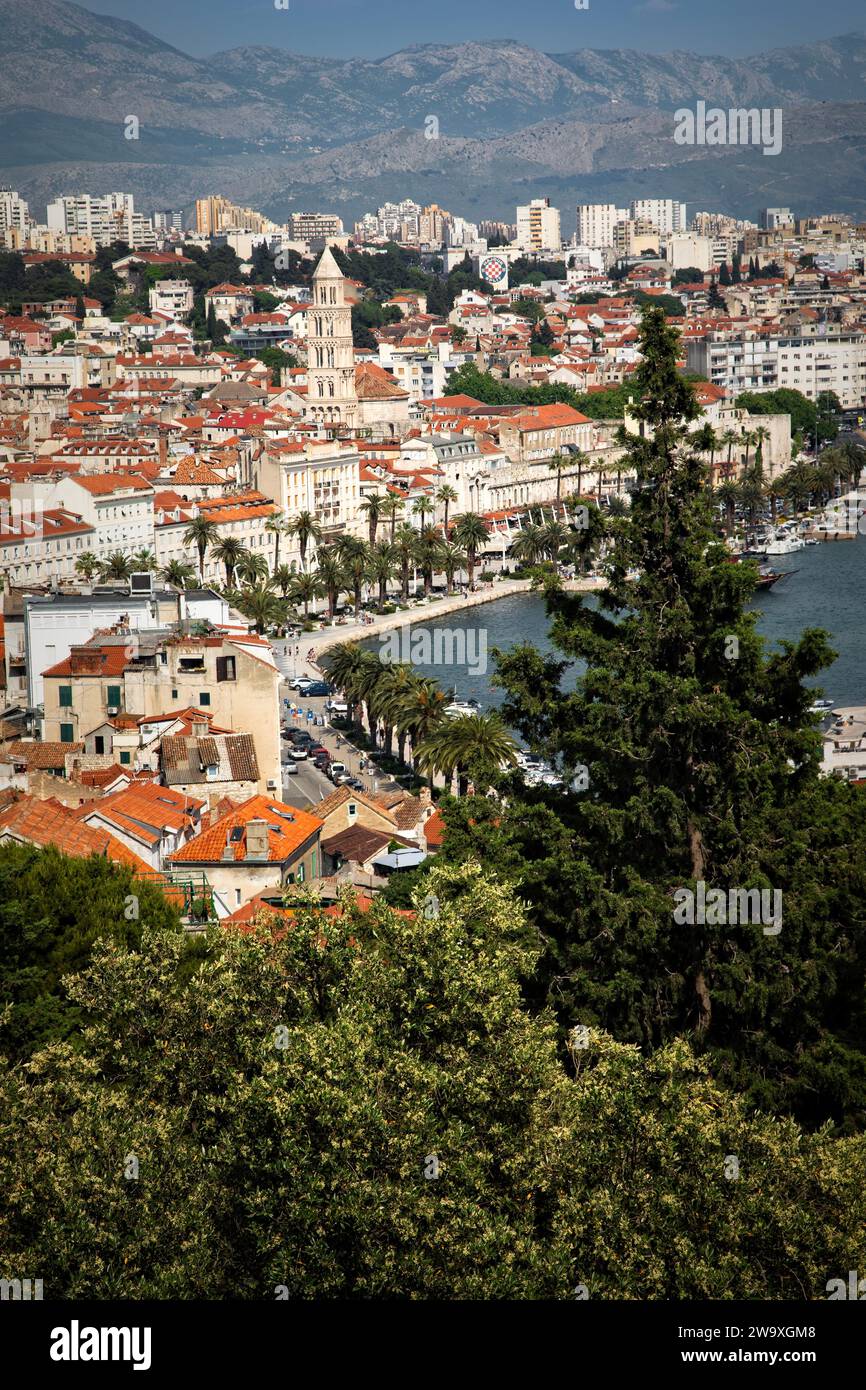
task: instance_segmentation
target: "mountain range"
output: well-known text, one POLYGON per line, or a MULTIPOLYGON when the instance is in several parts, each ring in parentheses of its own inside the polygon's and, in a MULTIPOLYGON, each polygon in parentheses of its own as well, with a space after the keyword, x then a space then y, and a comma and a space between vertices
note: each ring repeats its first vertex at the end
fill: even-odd
POLYGON ((763 205, 789 205, 801 213, 832 211, 866 215, 866 34, 858 33, 738 59, 682 52, 643 54, 625 49, 546 54, 513 40, 413 46, 378 60, 335 60, 253 45, 194 59, 133 24, 57 0, 26 8, 17 0, 0 0, 0 179, 29 198, 36 214, 59 192, 132 190, 139 208, 189 207, 195 197, 217 191, 283 221, 289 210, 337 211, 348 222, 387 199, 411 196, 476 220, 484 216, 513 221, 515 204, 543 194, 563 210, 564 231, 572 231, 576 202, 673 196, 698 207, 754 217, 763 205), (691 147, 674 143, 674 111, 700 102, 713 106, 782 108, 785 129, 782 154, 767 158, 758 147, 691 147), (125 139, 126 117, 138 117, 139 139, 125 139))

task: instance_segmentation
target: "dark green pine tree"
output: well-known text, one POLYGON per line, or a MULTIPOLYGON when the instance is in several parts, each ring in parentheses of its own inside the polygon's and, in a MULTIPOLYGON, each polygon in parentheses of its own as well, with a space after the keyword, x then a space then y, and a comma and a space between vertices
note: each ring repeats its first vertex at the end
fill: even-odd
POLYGON ((729 287, 732 283, 731 273, 727 263, 726 262, 720 267, 719 282, 721 286, 729 287))
POLYGON ((741 267, 741 257, 735 252, 732 258, 731 281, 732 284, 739 284, 742 278, 741 267))
POLYGON ((823 632, 811 630, 768 655, 748 606, 757 576, 750 566, 733 564, 718 537, 718 520, 704 465, 689 446, 688 431, 701 414, 691 387, 677 371, 678 339, 658 308, 647 308, 641 326, 642 363, 632 384, 645 437, 624 434, 624 470, 637 478, 629 515, 611 521, 606 591, 590 598, 549 588, 548 609, 559 660, 524 644, 499 657, 496 681, 507 691, 503 715, 528 743, 551 759, 574 792, 527 791, 515 777, 506 787, 506 808, 475 798, 446 810, 446 856, 479 856, 518 881, 547 950, 534 997, 555 1007, 564 1025, 598 1022, 619 1038, 651 1048, 682 1032, 712 1057, 719 1076, 748 1091, 756 1103, 797 1113, 806 1124, 866 1118, 866 932, 866 801, 859 790, 820 775, 820 743, 809 708, 815 693, 802 684, 832 660, 823 632), (721 890, 760 888, 782 892, 782 927, 776 935, 756 925, 676 925, 674 893, 699 882, 721 890))
POLYGON ((715 277, 711 277, 711 282, 708 297, 708 307, 712 309, 725 308, 725 302, 719 290, 715 277))
POLYGON ((228 335, 225 324, 217 317, 212 300, 208 306, 206 324, 206 334, 214 346, 223 345, 228 335))

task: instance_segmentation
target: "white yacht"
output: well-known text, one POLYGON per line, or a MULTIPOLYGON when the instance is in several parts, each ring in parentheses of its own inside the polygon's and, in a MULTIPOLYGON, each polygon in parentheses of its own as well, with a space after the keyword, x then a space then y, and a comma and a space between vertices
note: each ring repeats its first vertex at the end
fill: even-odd
POLYGON ((445 707, 443 713, 447 716, 453 718, 465 716, 477 716, 480 712, 480 707, 477 701, 473 700, 464 701, 456 700, 445 707))
POLYGON ((774 555, 783 555, 793 553, 805 548, 805 542, 795 531, 791 531, 781 527, 772 538, 768 540, 764 548, 764 552, 767 556, 774 555))

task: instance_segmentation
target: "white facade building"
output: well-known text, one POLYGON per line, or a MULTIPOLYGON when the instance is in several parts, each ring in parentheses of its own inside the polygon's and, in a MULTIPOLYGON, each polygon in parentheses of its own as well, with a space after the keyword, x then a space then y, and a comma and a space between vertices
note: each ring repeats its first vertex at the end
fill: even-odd
POLYGON ((528 205, 517 207, 517 228, 516 245, 526 252, 559 251, 562 246, 559 209, 550 206, 550 198, 532 199, 528 205))
POLYGON ((663 235, 687 230, 686 204, 670 199, 638 199, 631 202, 631 220, 646 220, 653 224, 663 235))

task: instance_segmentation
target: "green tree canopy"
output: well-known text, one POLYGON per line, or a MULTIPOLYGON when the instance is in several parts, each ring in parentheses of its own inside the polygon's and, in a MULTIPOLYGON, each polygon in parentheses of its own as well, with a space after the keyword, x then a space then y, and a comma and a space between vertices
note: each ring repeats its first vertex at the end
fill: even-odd
POLYGON ((279 1288, 299 1298, 574 1298, 578 1283, 594 1298, 822 1297, 827 1276, 852 1267, 863 1225, 863 1140, 802 1135, 793 1122, 758 1117, 712 1082, 681 1041, 649 1059, 593 1030, 577 1034, 564 1067, 551 1019, 530 1017, 521 999, 520 978, 533 969, 534 939, 509 893, 474 866, 432 874, 431 896, 408 917, 381 906, 334 916, 301 904, 287 932, 213 930, 206 959, 193 974, 181 970, 183 942, 172 933, 147 930, 137 950, 105 942, 69 991, 92 1021, 75 1048, 60 1043, 0 1078, 0 1245, 11 1268, 44 1268, 54 1298, 273 1298, 279 1288))
POLYGON ((755 572, 727 562, 702 462, 692 454, 686 428, 700 413, 691 388, 676 372, 677 340, 658 310, 648 309, 641 330, 642 364, 633 383, 647 437, 624 436, 627 466, 638 478, 629 514, 616 520, 605 570, 607 589, 590 599, 551 587, 548 598, 556 654, 546 657, 527 645, 499 657, 497 681, 506 689, 505 721, 552 761, 573 793, 510 787, 506 809, 449 810, 457 836, 451 851, 503 866, 527 896, 547 950, 535 988, 568 1019, 583 1018, 650 1049, 684 1033, 709 1054, 717 1075, 746 1091, 755 1103, 795 1113, 808 1123, 860 1124, 866 1114, 866 946, 863 881, 866 804, 858 790, 820 775, 820 742, 809 709, 815 693, 804 684, 833 659, 824 634, 814 630, 768 654, 748 608, 755 572), (724 891, 761 888, 782 893, 783 925, 777 936, 758 925, 680 926, 673 921, 674 894, 701 881, 724 891))

